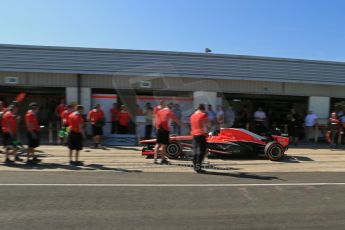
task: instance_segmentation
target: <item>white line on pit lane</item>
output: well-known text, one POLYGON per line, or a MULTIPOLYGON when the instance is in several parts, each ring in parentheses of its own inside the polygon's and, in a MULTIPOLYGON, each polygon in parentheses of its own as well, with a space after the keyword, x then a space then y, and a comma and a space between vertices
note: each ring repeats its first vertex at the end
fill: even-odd
POLYGON ((57 187, 262 187, 285 186, 323 186, 332 185, 334 186, 345 185, 345 182, 338 183, 286 183, 264 184, 0 184, 0 187, 23 187, 27 186, 38 187, 50 187, 48 186, 57 187))

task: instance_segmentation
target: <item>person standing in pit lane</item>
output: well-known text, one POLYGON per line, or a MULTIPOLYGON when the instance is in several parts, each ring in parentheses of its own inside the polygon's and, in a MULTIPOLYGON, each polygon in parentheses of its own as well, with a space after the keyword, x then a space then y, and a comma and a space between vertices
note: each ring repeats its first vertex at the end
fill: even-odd
POLYGON ((153 118, 153 110, 150 103, 148 103, 150 102, 146 103, 145 120, 146 125, 145 126, 145 139, 150 139, 152 134, 153 118))
POLYGON ((68 135, 69 119, 69 115, 74 112, 75 108, 75 105, 71 104, 66 107, 66 108, 61 114, 61 122, 62 126, 59 132, 60 142, 64 144, 65 146, 67 145, 68 135))
POLYGON ((69 120, 70 132, 68 136, 69 140, 68 142, 69 152, 69 162, 71 165, 75 165, 79 166, 84 164, 79 160, 79 151, 82 150, 83 146, 83 138, 85 137, 84 124, 84 120, 82 116, 83 111, 84 107, 80 105, 76 106, 76 111, 71 114, 70 113, 69 120), (75 151, 75 161, 73 161, 73 151, 75 151))
POLYGON ((113 103, 113 107, 110 109, 111 121, 111 134, 114 134, 118 132, 118 128, 119 112, 121 111, 119 111, 117 103, 113 103))
MULTIPOLYGON (((2 128, 1 123, 2 123, 1 121, 4 114, 7 110, 7 109, 3 101, 0 101, 0 136, 2 139, 2 128)), ((1 149, 0 152, 1 153, 2 153, 1 149)))
POLYGON ((217 116, 216 114, 213 110, 213 108, 211 104, 208 104, 207 110, 208 118, 210 125, 209 125, 211 128, 211 130, 216 130, 217 128, 217 118, 216 120, 217 116))
POLYGON ((166 106, 166 102, 162 100, 163 101, 160 101, 159 105, 155 106, 153 109, 153 125, 155 129, 156 126, 156 120, 157 114, 159 110, 166 106))
POLYGON ((258 107, 258 110, 254 113, 253 118, 254 116, 255 128, 255 133, 256 133, 260 135, 265 135, 267 131, 266 127, 265 123, 266 125, 267 116, 265 112, 263 111, 262 107, 258 107))
POLYGON ((198 108, 190 118, 191 128, 191 134, 193 137, 193 166, 194 170, 198 173, 202 173, 203 171, 201 167, 202 163, 202 162, 206 154, 207 143, 206 142, 206 138, 208 131, 208 124, 209 126, 208 116, 206 112, 205 111, 205 107, 202 103, 198 107, 198 108))
POLYGON ((129 130, 129 128, 131 117, 125 105, 121 105, 121 111, 119 112, 118 119, 118 126, 119 134, 128 134, 129 130))
POLYGON ((314 139, 315 143, 317 142, 317 136, 316 138, 318 124, 317 121, 318 118, 316 114, 311 110, 309 110, 307 115, 305 117, 305 124, 304 122, 305 130, 305 138, 306 142, 308 142, 312 139, 314 139))
POLYGON ((217 122, 216 128, 220 130, 222 128, 224 128, 225 118, 223 107, 220 105, 217 106, 216 119, 216 124, 217 122))
POLYGON ((105 123, 105 118, 103 110, 101 108, 100 104, 97 104, 88 114, 87 118, 90 123, 91 123, 92 127, 92 133, 94 141, 94 147, 99 149, 101 141, 101 137, 103 134, 103 127, 105 123))
POLYGON ((1 121, 2 123, 3 140, 3 144, 5 148, 5 157, 6 155, 5 163, 8 164, 15 162, 11 160, 10 160, 9 156, 12 155, 16 158, 13 159, 16 161, 23 161, 17 155, 17 149, 18 151, 16 135, 17 135, 17 127, 16 114, 18 110, 17 106, 15 105, 10 105, 6 112, 4 114, 1 121))
POLYGON ((58 128, 57 126, 58 130, 63 126, 62 122, 62 118, 61 116, 63 112, 66 108, 65 101, 64 99, 61 99, 59 104, 56 106, 55 111, 56 116, 59 120, 58 124, 57 122, 58 128))
MULTIPOLYGON (((175 115, 178 120, 182 121, 182 111, 179 104, 174 104, 173 107, 172 111, 173 111, 175 115)), ((173 133, 178 136, 182 135, 181 134, 181 129, 179 125, 178 125, 174 122, 172 122, 173 133)))
POLYGON ((337 147, 337 143, 340 127, 340 122, 337 116, 336 112, 332 112, 331 115, 331 116, 328 121, 328 128, 330 135, 330 146, 331 148, 335 148, 337 147))
POLYGON ((157 132, 157 139, 156 144, 154 150, 154 163, 156 164, 158 163, 157 158, 159 151, 161 154, 161 164, 168 164, 169 162, 166 155, 166 150, 167 146, 169 143, 170 139, 169 134, 170 134, 169 125, 170 121, 174 121, 178 125, 182 126, 182 123, 176 117, 173 112, 169 109, 165 103, 161 103, 161 108, 157 111, 156 115, 156 119, 155 123, 157 132))
POLYGON ((37 103, 33 102, 29 105, 31 109, 27 111, 26 115, 25 116, 25 120, 27 131, 28 144, 27 159, 27 164, 34 164, 40 162, 41 160, 36 157, 34 153, 35 149, 39 146, 40 138, 39 134, 40 128, 37 116, 37 112, 39 111, 39 107, 37 103))

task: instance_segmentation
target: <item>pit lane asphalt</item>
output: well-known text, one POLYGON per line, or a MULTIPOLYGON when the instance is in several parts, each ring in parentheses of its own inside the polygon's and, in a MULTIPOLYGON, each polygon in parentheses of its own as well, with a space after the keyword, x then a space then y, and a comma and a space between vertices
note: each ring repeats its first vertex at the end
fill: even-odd
POLYGON ((186 173, 142 173, 108 172, 39 172, 1 172, 0 185, 0 217, 1 229, 127 229, 344 229, 345 223, 345 185, 344 181, 345 173, 341 172, 337 173, 240 173, 234 172, 202 174, 186 173), (342 184, 310 184, 319 182, 326 183, 344 183, 342 184))
POLYGON ((66 158, 56 153, 53 147, 43 151, 50 154, 43 160, 48 164, 41 168, 29 168, 22 165, 15 167, 0 166, 0 229, 147 229, 344 229, 345 223, 345 173, 343 169, 344 155, 343 151, 314 150, 308 149, 291 152, 302 161, 294 164, 287 162, 279 163, 253 159, 235 159, 231 161, 211 160, 211 163, 219 166, 233 168, 233 170, 219 170, 209 169, 207 174, 195 174, 189 167, 167 166, 156 166, 155 172, 148 172, 142 162, 150 161, 130 154, 126 155, 129 150, 118 151, 96 156, 102 167, 94 166, 95 170, 90 170, 92 163, 96 158, 91 151, 86 159, 87 166, 77 169, 66 166, 66 158), (121 155, 121 161, 106 160, 112 154, 121 155), (47 165, 57 161, 59 166, 49 168, 47 165), (286 165, 292 167, 291 172, 287 171, 286 165), (122 158, 127 155, 129 163, 122 158), (308 171, 303 171, 304 165, 308 171))

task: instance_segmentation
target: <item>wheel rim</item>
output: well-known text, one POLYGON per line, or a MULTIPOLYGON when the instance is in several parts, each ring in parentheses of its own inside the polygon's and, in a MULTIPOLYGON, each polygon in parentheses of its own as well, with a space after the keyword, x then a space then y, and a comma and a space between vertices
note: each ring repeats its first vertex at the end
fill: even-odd
POLYGON ((271 151, 271 155, 273 158, 277 158, 281 156, 282 150, 279 146, 275 146, 273 147, 272 147, 271 151))
POLYGON ((180 146, 178 144, 172 143, 174 144, 169 144, 167 148, 167 153, 171 156, 177 156, 179 154, 180 150, 180 146))

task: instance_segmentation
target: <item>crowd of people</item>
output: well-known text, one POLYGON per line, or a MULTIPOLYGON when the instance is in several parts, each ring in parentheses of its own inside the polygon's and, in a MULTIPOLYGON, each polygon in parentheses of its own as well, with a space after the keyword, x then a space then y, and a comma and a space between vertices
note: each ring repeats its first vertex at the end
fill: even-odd
MULTIPOLYGON (((269 117, 261 106, 251 115, 245 105, 237 111, 230 106, 217 106, 216 112, 211 105, 200 104, 196 110, 190 116, 189 129, 193 139, 193 148, 195 157, 193 161, 195 171, 199 172, 201 163, 206 150, 205 136, 208 131, 224 128, 234 127, 247 129, 263 135, 271 131, 272 125, 268 120, 269 117)), ((61 140, 69 149, 69 163, 73 165, 80 165, 84 164, 79 160, 79 153, 83 146, 83 141, 86 137, 85 122, 90 122, 92 129, 92 135, 95 149, 101 147, 104 126, 106 121, 104 112, 99 104, 90 110, 85 119, 83 106, 74 104, 66 105, 63 100, 55 109, 56 114, 59 118, 61 128, 59 132, 61 140)), ((161 164, 167 163, 166 148, 169 143, 169 137, 171 133, 181 136, 181 130, 187 125, 182 122, 183 113, 179 105, 162 101, 154 108, 147 102, 144 110, 137 106, 137 115, 145 116, 145 139, 150 139, 152 133, 156 133, 157 143, 155 148, 154 163, 158 163, 158 154, 162 155, 161 164)), ((283 132, 289 133, 290 143, 297 144, 302 140, 309 141, 316 141, 316 130, 318 126, 318 118, 311 110, 304 116, 292 108, 284 119, 283 132)), ((20 118, 17 114, 18 106, 15 102, 6 108, 0 101, 0 113, 2 137, 5 153, 5 163, 11 164, 15 161, 24 161, 17 155, 18 145, 16 137, 18 128, 17 123, 20 118)), ((40 145, 40 126, 37 114, 40 108, 37 103, 31 102, 24 118, 27 135, 27 148, 26 163, 33 164, 40 162, 35 153, 35 149, 40 145)), ((111 119, 111 133, 128 134, 129 126, 133 118, 125 106, 114 103, 109 112, 111 119)), ((333 112, 329 119, 327 137, 332 147, 341 143, 341 139, 345 125, 345 114, 333 112)))
MULTIPOLYGON (((20 144, 16 138, 18 130, 17 123, 21 116, 17 116, 18 106, 14 103, 6 108, 2 102, 0 102, 1 126, 2 137, 3 145, 5 149, 5 163, 10 164, 16 161, 24 161, 18 155, 18 148, 20 144)), ((37 112, 39 108, 37 103, 32 102, 29 106, 30 108, 26 113, 24 118, 27 135, 27 144, 28 146, 26 158, 27 158, 26 162, 29 164, 37 163, 41 161, 34 155, 35 148, 39 146, 39 142, 40 134, 39 136, 40 127, 39 122, 37 116, 37 112)))
MULTIPOLYGON (((275 117, 269 110, 268 114, 261 106, 258 106, 255 112, 251 113, 247 106, 243 106, 236 111, 232 106, 222 106, 218 105, 215 111, 212 105, 209 104, 204 106, 208 121, 208 126, 210 130, 216 130, 222 128, 243 128, 254 132, 261 135, 276 134, 286 133, 290 138, 290 143, 296 145, 301 142, 318 142, 319 126, 317 115, 310 110, 305 114, 298 112, 293 108, 279 117, 279 123, 275 117)), ((158 106, 152 107, 151 103, 146 103, 145 108, 141 109, 137 104, 137 110, 135 115, 145 116, 145 132, 144 139, 149 139, 157 132, 156 121, 157 112, 163 105, 170 109, 175 119, 171 119, 168 124, 171 129, 171 134, 181 135, 181 130, 182 118, 183 114, 179 104, 162 102, 158 106)), ((112 124, 111 133, 127 134, 129 130, 129 126, 133 118, 124 105, 119 106, 115 102, 110 111, 112 124)), ((329 122, 326 128, 329 131, 327 137, 332 146, 342 143, 343 130, 345 126, 345 115, 341 112, 333 112, 329 119, 329 122)), ((103 133, 102 128, 104 125, 104 113, 99 105, 88 113, 87 119, 92 125, 92 132, 96 148, 101 144, 101 137, 103 133)), ((188 123, 187 128, 189 134, 191 128, 188 123)), ((57 109, 62 106, 58 106, 57 109)))
MULTIPOLYGON (((146 115, 146 133, 148 138, 153 128, 156 130, 156 145, 154 149, 154 164, 167 164, 169 161, 166 155, 166 149, 170 139, 170 130, 171 128, 178 133, 184 125, 181 120, 182 116, 182 112, 178 105, 161 101, 159 105, 152 108, 149 102, 146 105, 146 111, 141 113, 146 115), (161 156, 161 162, 158 162, 158 156, 161 156)), ((82 148, 82 141, 85 136, 84 121, 82 117, 83 107, 79 105, 72 108, 74 106, 68 106, 60 113, 62 125, 69 127, 68 142, 70 164, 79 165, 83 165, 79 160, 79 152, 82 148), (73 151, 75 151, 75 159, 73 162, 73 151)), ((193 135, 193 149, 194 153, 193 162, 193 167, 196 172, 201 173, 203 172, 201 165, 206 153, 206 136, 210 128, 210 123, 208 119, 208 115, 205 111, 205 106, 201 104, 196 111, 192 114, 190 119, 191 127, 191 135, 193 135)), ((103 132, 102 129, 105 121, 105 117, 100 105, 96 105, 87 115, 87 120, 91 123, 95 146, 96 148, 100 147, 101 137, 103 132)), ((120 130, 120 134, 125 129, 124 125, 128 123, 131 118, 124 105, 121 106, 121 111, 116 111, 117 105, 115 103, 110 111, 112 115, 112 131, 120 130)), ((224 118, 220 118, 219 111, 215 116, 219 121, 223 122, 224 118)))
MULTIPOLYGON (((105 117, 100 105, 96 105, 93 109, 89 111, 86 118, 83 116, 84 112, 84 107, 76 104, 65 105, 63 99, 61 102, 55 109, 56 114, 59 119, 59 127, 60 125, 59 136, 62 143, 68 147, 69 151, 69 163, 72 165, 80 165, 84 164, 79 159, 79 153, 83 146, 83 141, 86 137, 85 124, 86 121, 90 122, 92 129, 92 134, 95 148, 101 147, 101 138, 103 134, 103 127, 105 123, 105 117)), ((7 164, 11 164, 17 161, 25 161, 18 156, 19 152, 19 148, 23 148, 21 143, 17 139, 19 129, 18 125, 21 118, 18 114, 18 103, 14 102, 7 107, 0 101, 0 127, 3 145, 4 146, 5 162, 7 164)), ((35 150, 40 144, 40 133, 42 126, 39 125, 39 121, 38 114, 40 107, 37 103, 33 102, 29 104, 29 109, 26 111, 24 119, 27 136, 26 140, 28 148, 27 147, 26 162, 28 164, 35 164, 41 161, 35 154, 35 150)), ((120 111, 116 113, 116 122, 113 126, 113 130, 118 130, 120 134, 128 132, 128 125, 130 118, 125 106, 122 105, 120 111)))
MULTIPOLYGON (((326 130, 332 132, 328 132, 328 141, 334 146, 342 141, 342 136, 345 125, 345 115, 341 112, 333 112, 330 118, 328 125, 324 124, 321 125, 317 116, 311 109, 305 114, 296 111, 296 109, 292 108, 286 113, 279 112, 278 120, 275 115, 272 115, 271 111, 267 112, 259 105, 254 113, 250 113, 248 108, 245 105, 236 111, 232 106, 217 106, 215 111, 212 105, 205 106, 205 113, 207 114, 210 130, 216 130, 222 128, 243 128, 264 136, 271 134, 285 134, 289 136, 291 144, 297 145, 301 142, 318 142, 320 129, 326 130)), ((149 102, 147 103, 145 112, 146 116, 146 132, 145 139, 151 138, 152 126, 157 107, 156 106, 153 110, 149 102)), ((178 105, 171 103, 167 105, 174 114, 177 119, 181 121, 182 115, 178 105)), ((181 127, 173 120, 170 127, 173 134, 177 135, 181 135, 181 127)))

